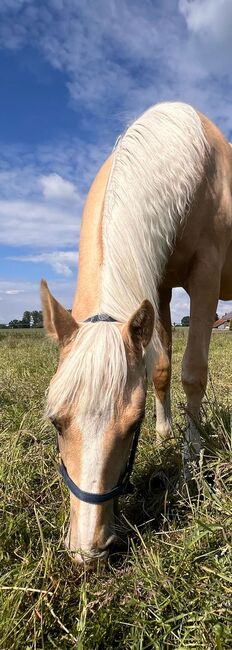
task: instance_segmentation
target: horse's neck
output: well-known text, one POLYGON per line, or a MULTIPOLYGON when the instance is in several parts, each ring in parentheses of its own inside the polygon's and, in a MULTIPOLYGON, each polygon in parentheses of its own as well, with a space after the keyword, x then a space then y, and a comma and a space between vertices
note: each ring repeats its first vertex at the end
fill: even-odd
POLYGON ((82 221, 80 243, 78 270, 78 281, 72 309, 72 314, 76 320, 83 320, 90 315, 99 312, 100 288, 100 280, 102 260, 103 255, 102 250, 102 222, 104 197, 113 157, 109 157, 103 165, 95 178, 88 195, 84 209, 82 221))

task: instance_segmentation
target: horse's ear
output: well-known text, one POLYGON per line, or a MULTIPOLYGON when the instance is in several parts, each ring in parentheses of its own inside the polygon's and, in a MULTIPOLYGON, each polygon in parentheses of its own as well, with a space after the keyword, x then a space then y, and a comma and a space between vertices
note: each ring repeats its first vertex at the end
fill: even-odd
POLYGON ((45 280, 41 280, 41 298, 43 309, 43 316, 44 326, 49 336, 62 345, 78 330, 78 324, 71 315, 52 295, 45 280))
POLYGON ((151 339, 153 333, 154 327, 154 308, 149 300, 144 300, 140 306, 133 314, 127 324, 127 335, 132 343, 136 348, 143 346, 145 348, 149 343, 151 339))

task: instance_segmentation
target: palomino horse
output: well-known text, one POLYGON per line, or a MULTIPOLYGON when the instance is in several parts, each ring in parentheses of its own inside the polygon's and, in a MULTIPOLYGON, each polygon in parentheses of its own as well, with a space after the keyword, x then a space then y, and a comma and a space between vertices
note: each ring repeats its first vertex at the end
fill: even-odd
POLYGON ((173 287, 183 287, 190 295, 191 307, 188 341, 183 361, 182 378, 190 418, 187 436, 189 455, 199 453, 201 442, 196 423, 207 380, 207 365, 209 342, 218 299, 232 299, 232 150, 217 127, 190 106, 182 103, 163 103, 150 108, 130 126, 98 173, 91 187, 84 210, 81 232, 78 283, 71 316, 53 297, 44 281, 41 288, 46 331, 60 344, 60 362, 49 388, 46 412, 58 429, 59 447, 62 460, 61 471, 70 490, 70 524, 66 543, 77 561, 105 557, 115 536, 113 498, 122 493, 131 469, 140 423, 144 416, 147 378, 153 378, 156 400, 156 433, 161 439, 170 435, 171 427, 170 392, 171 356, 171 333, 170 302, 173 287))

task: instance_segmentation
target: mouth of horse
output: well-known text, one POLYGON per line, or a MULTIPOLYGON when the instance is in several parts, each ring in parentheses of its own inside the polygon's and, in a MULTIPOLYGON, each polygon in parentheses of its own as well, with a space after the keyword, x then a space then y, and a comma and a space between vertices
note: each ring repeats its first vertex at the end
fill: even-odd
POLYGON ((71 548, 70 543, 70 531, 69 529, 64 541, 65 546, 71 556, 72 560, 76 563, 81 565, 85 565, 86 567, 91 568, 95 565, 100 561, 106 561, 110 553, 115 547, 117 543, 117 537, 114 533, 110 536, 104 546, 100 546, 97 548, 90 549, 89 551, 85 551, 79 548, 75 549, 71 548))

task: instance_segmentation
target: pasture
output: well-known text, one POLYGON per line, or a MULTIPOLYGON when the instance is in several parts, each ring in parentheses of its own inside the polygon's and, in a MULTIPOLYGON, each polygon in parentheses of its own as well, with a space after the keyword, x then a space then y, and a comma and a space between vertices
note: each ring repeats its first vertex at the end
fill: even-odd
POLYGON ((231 553, 232 509, 231 455, 232 436, 230 418, 232 400, 231 379, 232 337, 230 333, 213 333, 209 358, 210 374, 207 396, 204 400, 202 412, 202 434, 205 440, 205 453, 200 466, 196 471, 195 489, 189 493, 179 489, 178 479, 181 468, 180 448, 184 429, 183 394, 180 381, 180 366, 187 333, 180 329, 174 335, 173 366, 173 407, 175 440, 156 450, 154 436, 152 392, 148 394, 147 411, 132 477, 135 487, 134 493, 120 500, 122 547, 111 556, 106 567, 99 567, 95 573, 86 574, 73 564, 62 544, 68 509, 68 492, 57 474, 55 433, 49 423, 43 420, 44 393, 55 368, 57 356, 56 348, 45 338, 41 330, 0 332, 0 386, 1 470, 3 522, 1 546, 1 588, 0 647, 23 650, 62 649, 92 650, 97 649, 187 649, 222 650, 232 648, 232 598, 231 553))

